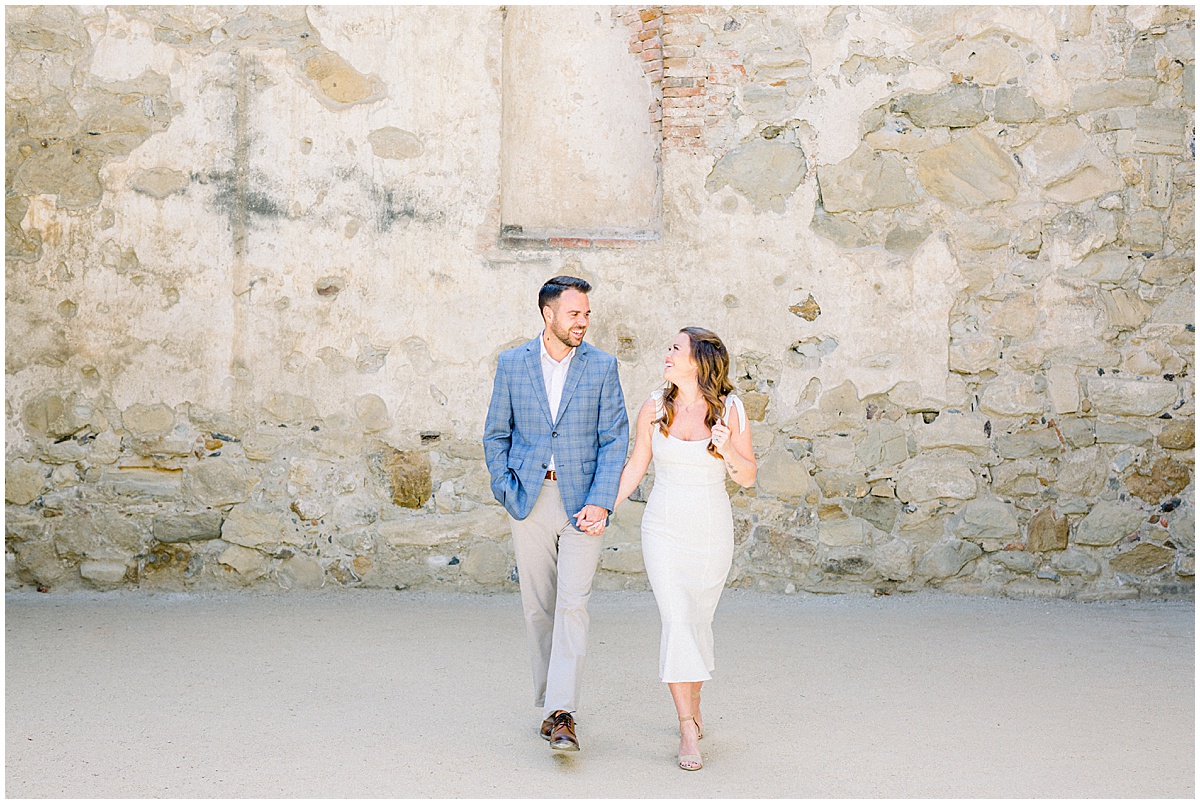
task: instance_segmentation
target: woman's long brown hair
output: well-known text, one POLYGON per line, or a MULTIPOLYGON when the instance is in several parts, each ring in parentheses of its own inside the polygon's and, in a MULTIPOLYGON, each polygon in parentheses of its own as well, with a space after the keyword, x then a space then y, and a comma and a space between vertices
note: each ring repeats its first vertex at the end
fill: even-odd
MULTIPOLYGON (((718 336, 709 330, 697 327, 685 327, 679 331, 689 337, 691 357, 697 365, 697 379, 701 393, 707 404, 706 425, 711 429, 723 416, 725 397, 735 389, 729 381, 729 356, 726 348, 718 336)), ((652 424, 658 424, 660 431, 664 436, 668 435, 675 416, 675 403, 679 388, 668 381, 662 395, 663 415, 652 424)), ((720 455, 711 441, 707 448, 708 452, 720 460, 720 455)))

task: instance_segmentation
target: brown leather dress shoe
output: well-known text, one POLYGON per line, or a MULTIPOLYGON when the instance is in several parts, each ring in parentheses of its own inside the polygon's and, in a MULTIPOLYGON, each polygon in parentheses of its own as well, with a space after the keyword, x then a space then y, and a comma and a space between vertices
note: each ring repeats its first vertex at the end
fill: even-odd
POLYGON ((550 742, 555 719, 556 716, 565 710, 554 710, 547 718, 542 721, 539 732, 542 739, 550 742))
POLYGON ((561 710, 555 713, 550 739, 550 747, 555 750, 566 751, 579 751, 579 742, 575 733, 575 723, 571 714, 561 710))

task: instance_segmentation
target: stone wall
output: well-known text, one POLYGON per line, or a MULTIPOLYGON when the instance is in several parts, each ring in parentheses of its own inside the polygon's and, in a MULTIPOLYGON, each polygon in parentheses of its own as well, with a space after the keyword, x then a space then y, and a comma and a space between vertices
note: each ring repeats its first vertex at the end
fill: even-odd
MULTIPOLYGON (((731 489, 737 527, 732 585, 790 592, 905 591, 933 587, 971 594, 1089 599, 1194 595, 1194 18, 1190 7, 573 7, 576 48, 507 41, 504 9, 471 7, 10 7, 6 7, 6 575, 8 588, 426 587, 516 590, 505 514, 490 498, 480 436, 497 353, 538 333, 535 291, 548 276, 573 272, 594 282, 591 342, 617 355, 631 412, 659 382, 662 350, 682 325, 712 327, 729 343, 761 466, 755 489, 731 489), (615 75, 646 83, 627 100, 658 141, 653 223, 634 239, 603 230, 604 208, 575 210, 591 229, 544 239, 502 236, 501 197, 529 187, 501 165, 546 126, 501 118, 532 105, 505 96, 504 65, 552 61, 600 52, 615 75)), ((639 501, 627 504, 608 530, 598 587, 646 588, 638 544, 639 501)), ((604 130, 564 125, 562 152, 584 187, 620 173, 620 165, 587 163, 604 130)), ((567 90, 566 109, 610 88, 592 78, 567 90)))

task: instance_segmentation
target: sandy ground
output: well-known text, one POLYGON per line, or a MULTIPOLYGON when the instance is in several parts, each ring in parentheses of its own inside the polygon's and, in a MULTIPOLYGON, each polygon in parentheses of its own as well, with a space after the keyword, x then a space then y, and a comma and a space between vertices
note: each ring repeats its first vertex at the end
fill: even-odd
POLYGON ((518 597, 345 591, 288 595, 8 594, 6 601, 6 797, 1194 797, 1195 772, 1194 604, 1174 602, 1074 603, 991 600, 937 595, 796 597, 727 592, 715 620, 718 668, 705 692, 704 770, 686 774, 673 766, 676 726, 666 687, 657 680, 658 614, 649 593, 596 593, 592 603, 592 647, 579 722, 582 752, 563 756, 538 739, 518 597))

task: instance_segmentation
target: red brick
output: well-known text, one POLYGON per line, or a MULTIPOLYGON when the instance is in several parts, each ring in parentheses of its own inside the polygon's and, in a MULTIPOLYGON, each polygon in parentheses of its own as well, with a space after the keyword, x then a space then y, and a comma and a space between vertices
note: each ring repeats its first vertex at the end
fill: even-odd
POLYGON ((705 89, 701 87, 667 87, 663 89, 663 98, 674 97, 679 98, 686 97, 701 96, 705 94, 705 89))
POLYGON ((702 132, 701 127, 679 127, 669 126, 668 129, 668 134, 678 137, 700 137, 702 132))
POLYGON ((559 238, 551 237, 549 240, 549 246, 559 248, 590 248, 592 245, 592 240, 584 238, 559 238))
POLYGON ((662 12, 658 9, 654 8, 640 10, 639 14, 640 20, 644 23, 661 17, 662 12))
POLYGON ((641 56, 644 61, 648 61, 661 59, 662 55, 662 51, 659 49, 647 49, 642 52, 641 56))
POLYGON ((644 48, 644 44, 640 41, 629 44, 629 53, 636 54, 642 52, 644 48))
POLYGON ((638 34, 638 38, 643 41, 649 39, 660 37, 660 31, 656 29, 644 29, 638 34))
POLYGON ((708 79, 716 83, 723 83, 735 77, 746 77, 746 72, 744 66, 739 64, 729 65, 711 64, 708 79))
POLYGON ((701 5, 682 5, 676 6, 668 6, 664 9, 664 13, 683 14, 699 14, 705 12, 705 6, 701 5))
POLYGON ((664 96, 663 101, 664 108, 704 108, 706 99, 702 96, 680 97, 672 97, 664 96))
POLYGON ((644 22, 643 28, 647 30, 659 30, 662 26, 662 17, 660 16, 644 22))
MULTIPOLYGON (((707 68, 703 64, 692 66, 678 65, 680 66, 672 66, 666 63, 668 60, 664 59, 664 65, 665 75, 672 77, 687 77, 704 79, 707 75, 707 68)), ((674 60, 677 61, 685 61, 683 60, 674 60)))
POLYGON ((644 63, 643 68, 647 77, 653 82, 660 82, 663 77, 661 66, 661 63, 657 62, 651 63, 644 63), (655 69, 648 69, 652 67, 655 69))
POLYGON ((695 33, 685 30, 681 30, 663 34, 664 41, 674 45, 682 45, 699 46, 703 44, 705 37, 703 33, 695 33))

